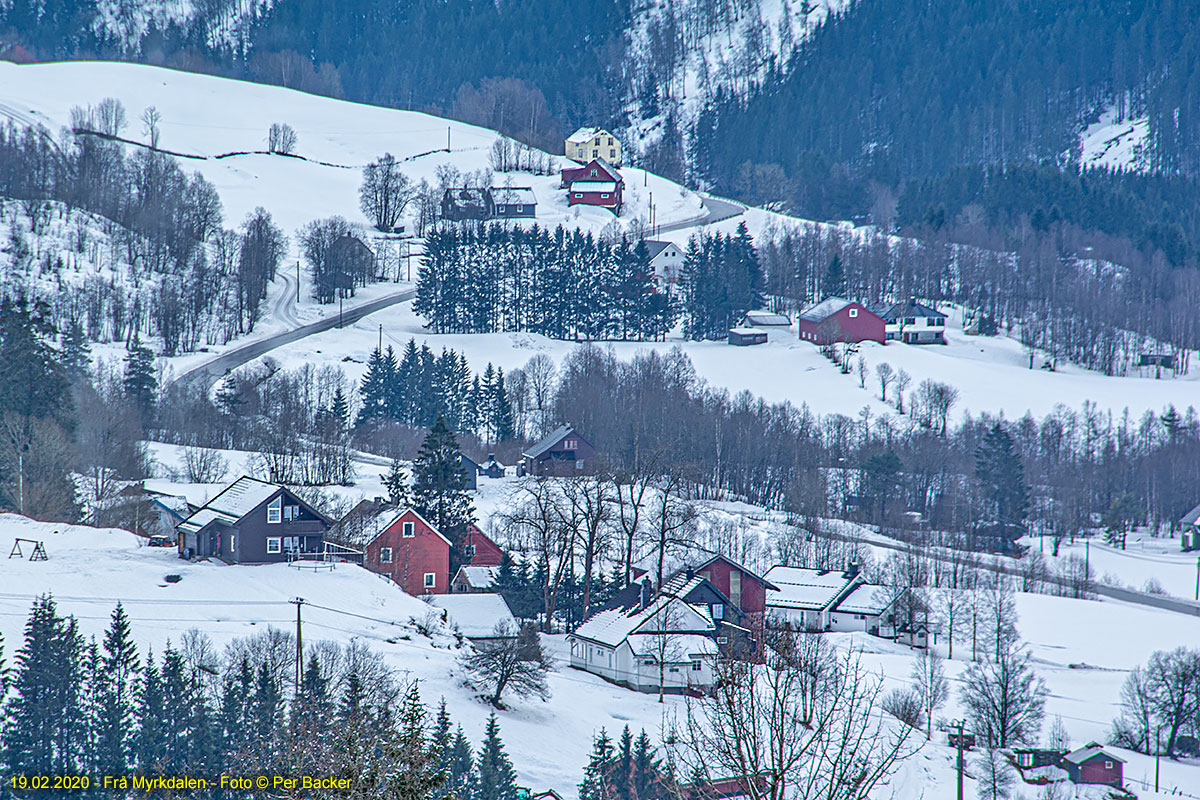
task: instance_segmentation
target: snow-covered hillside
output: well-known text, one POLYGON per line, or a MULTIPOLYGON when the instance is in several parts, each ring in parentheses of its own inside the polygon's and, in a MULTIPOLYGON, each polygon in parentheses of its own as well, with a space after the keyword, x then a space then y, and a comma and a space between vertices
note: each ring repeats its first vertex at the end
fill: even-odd
POLYGON ((1116 108, 1112 107, 1104 111, 1097 121, 1087 126, 1080 135, 1080 167, 1101 167, 1116 170, 1145 171, 1149 169, 1149 117, 1123 118, 1116 108))

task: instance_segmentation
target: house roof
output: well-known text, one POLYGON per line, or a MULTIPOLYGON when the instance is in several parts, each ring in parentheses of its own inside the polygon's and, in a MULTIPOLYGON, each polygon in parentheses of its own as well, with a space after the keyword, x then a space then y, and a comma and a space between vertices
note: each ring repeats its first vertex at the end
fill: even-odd
POLYGON ((502 595, 491 593, 460 593, 454 594, 431 595, 428 601, 433 606, 444 609, 448 614, 449 619, 455 623, 462 634, 468 638, 487 638, 492 637, 498 625, 510 625, 514 632, 518 629, 517 622, 502 595))
POLYGON ((569 434, 575 433, 574 428, 568 425, 564 425, 559 427, 522 454, 525 457, 537 458, 547 452, 555 445, 569 434))
POLYGON ((567 141, 577 144, 582 144, 587 142, 599 135, 610 135, 604 129, 593 127, 581 127, 568 137, 567 141))
POLYGON ((214 521, 219 521, 232 526, 284 487, 247 476, 241 476, 177 526, 193 533, 214 521))
POLYGON ((877 599, 877 594, 881 586, 863 583, 856 586, 838 602, 833 610, 846 613, 880 615, 894 604, 894 598, 890 600, 877 599))
POLYGON ((656 240, 645 240, 644 243, 646 245, 650 258, 654 259, 662 252, 673 245, 672 242, 656 240))
POLYGON ((537 201, 533 189, 529 187, 492 187, 493 202, 497 205, 535 205, 537 201))
POLYGON ((493 585, 499 572, 500 567, 494 566, 474 566, 466 565, 459 568, 458 575, 461 575, 471 587, 478 588, 486 588, 493 585))
POLYGON ((750 311, 745 314, 743 324, 747 326, 791 326, 791 321, 786 315, 765 311, 750 311))
POLYGON ((1200 505, 1198 505, 1192 509, 1179 520, 1180 524, 1185 525, 1200 525, 1200 505))
POLYGON ((773 566, 766 575, 777 587, 766 592, 766 605, 770 607, 809 610, 823 610, 844 595, 856 579, 846 577, 842 571, 828 571, 781 566, 773 566))
POLYGON ((370 538, 366 540, 366 544, 370 544, 389 529, 405 515, 411 513, 426 526, 439 538, 448 545, 452 546, 451 542, 430 522, 411 507, 398 508, 394 507, 389 507, 380 512, 375 518, 374 523, 375 534, 370 538))
POLYGON ((799 318, 810 322, 820 322, 835 314, 853 302, 842 297, 829 297, 805 309, 800 313, 799 318))
POLYGON ((664 655, 663 661, 667 663, 689 661, 696 656, 714 656, 719 653, 716 643, 710 636, 690 633, 674 634, 666 638, 652 633, 634 633, 627 638, 632 652, 638 657, 664 655))
POLYGON ((571 182, 570 191, 595 192, 615 192, 617 184, 612 181, 586 180, 575 180, 571 182))
POLYGON ((947 316, 935 309, 917 302, 914 297, 904 301, 892 304, 888 306, 882 306, 874 310, 876 314, 887 319, 907 317, 926 317, 943 318, 947 316))
POLYGON ((1097 743, 1092 742, 1067 754, 1063 757, 1064 761, 1079 765, 1084 763, 1099 755, 1103 755, 1106 760, 1110 760, 1125 764, 1125 760, 1107 750, 1097 743))
POLYGON ((731 328, 729 332, 740 335, 752 335, 767 336, 767 332, 757 328, 747 327, 734 327, 736 328, 731 328))
POLYGON ((699 624, 701 630, 681 628, 679 633, 714 632, 715 626, 707 610, 687 603, 672 595, 660 594, 644 608, 604 610, 594 615, 576 629, 573 635, 615 648, 644 626, 652 623, 659 614, 668 615, 667 608, 675 603, 691 612, 694 621, 699 624))

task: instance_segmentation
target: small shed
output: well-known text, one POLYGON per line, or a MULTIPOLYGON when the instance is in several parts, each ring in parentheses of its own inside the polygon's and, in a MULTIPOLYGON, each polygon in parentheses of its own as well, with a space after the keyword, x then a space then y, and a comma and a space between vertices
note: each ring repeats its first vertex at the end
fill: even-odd
POLYGON ((457 593, 446 595, 437 595, 429 598, 430 605, 443 610, 446 621, 454 624, 467 640, 474 642, 500 641, 514 638, 519 629, 516 620, 503 597, 494 593, 457 593), (502 629, 507 632, 504 636, 498 635, 502 629))
POLYGON ((728 333, 728 344, 735 346, 752 346, 766 343, 768 338, 767 332, 763 330, 752 328, 741 327, 730 329, 728 333))
POLYGON ((1077 784, 1099 784, 1120 787, 1123 782, 1123 760, 1097 743, 1092 742, 1065 755, 1062 761, 1062 766, 1066 770, 1071 781, 1077 784))
POLYGON ((748 311, 744 317, 741 326, 750 328, 771 327, 789 327, 792 323, 791 319, 786 315, 763 310, 748 311))
POLYGON ((504 187, 491 187, 491 193, 493 201, 494 216, 505 218, 533 218, 536 214, 536 197, 531 187, 504 187))

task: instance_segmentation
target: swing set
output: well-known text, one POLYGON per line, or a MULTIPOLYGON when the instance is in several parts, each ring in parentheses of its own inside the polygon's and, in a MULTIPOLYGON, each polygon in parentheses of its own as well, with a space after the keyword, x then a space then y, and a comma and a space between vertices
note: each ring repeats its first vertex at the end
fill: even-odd
POLYGON ((14 542, 14 546, 10 552, 9 559, 16 557, 21 558, 25 557, 21 547, 22 543, 33 547, 28 557, 28 561, 44 561, 49 559, 42 541, 17 537, 14 542))

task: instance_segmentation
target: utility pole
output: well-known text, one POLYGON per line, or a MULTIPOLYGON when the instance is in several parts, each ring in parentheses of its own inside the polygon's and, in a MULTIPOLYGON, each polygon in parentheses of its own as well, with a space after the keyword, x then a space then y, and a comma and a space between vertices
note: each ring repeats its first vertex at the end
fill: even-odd
POLYGON ((382 354, 382 323, 379 326, 379 339, 378 352, 382 354))
POLYGON ((1196 585, 1194 599, 1200 602, 1200 557, 1198 557, 1197 564, 1197 568, 1196 585))
POLYGON ((296 646, 295 669, 296 693, 299 694, 303 676, 302 622, 301 613, 301 608, 305 601, 300 597, 296 597, 288 601, 296 606, 296 646))
POLYGON ((957 775, 957 800, 963 800, 964 796, 963 784, 964 766, 963 751, 964 747, 963 720, 957 720, 949 725, 955 732, 955 744, 957 752, 957 759, 956 763, 957 775))
POLYGON ((300 263, 301 262, 297 261, 296 266, 296 302, 298 306, 300 302, 300 263))
POLYGON ((343 326, 343 308, 344 296, 342 290, 339 290, 339 318, 338 327, 340 330, 343 326))
POLYGON ((446 151, 447 153, 451 152, 451 128, 449 125, 447 128, 447 144, 446 151))

